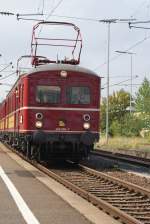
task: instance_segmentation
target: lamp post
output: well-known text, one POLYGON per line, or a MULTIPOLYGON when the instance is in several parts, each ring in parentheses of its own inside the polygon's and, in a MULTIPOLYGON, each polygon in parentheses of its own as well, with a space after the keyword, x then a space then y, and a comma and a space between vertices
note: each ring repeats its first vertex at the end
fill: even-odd
POLYGON ((109 72, 110 68, 109 70, 110 58, 110 24, 112 23, 116 23, 118 19, 105 19, 103 20, 99 20, 99 22, 107 23, 108 24, 107 39, 107 94, 106 101, 107 99, 106 104, 106 143, 108 143, 109 131, 109 72))
POLYGON ((130 55, 130 71, 131 81, 130 85, 131 83, 130 90, 130 110, 129 108, 130 112, 131 115, 132 110, 132 93, 133 79, 133 56, 135 53, 127 51, 115 51, 118 53, 122 54, 126 54, 130 55))

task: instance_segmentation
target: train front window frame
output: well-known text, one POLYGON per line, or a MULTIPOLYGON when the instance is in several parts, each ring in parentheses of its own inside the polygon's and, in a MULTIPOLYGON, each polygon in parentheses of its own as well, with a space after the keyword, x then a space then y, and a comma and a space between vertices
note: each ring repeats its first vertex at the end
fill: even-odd
POLYGON ((58 104, 60 103, 61 93, 61 87, 59 86, 42 85, 37 85, 36 88, 36 102, 43 104, 58 104))
POLYGON ((78 104, 87 105, 91 103, 91 95, 90 91, 91 92, 89 87, 87 86, 71 86, 67 88, 66 93, 66 98, 67 104, 74 104, 74 105, 78 104))

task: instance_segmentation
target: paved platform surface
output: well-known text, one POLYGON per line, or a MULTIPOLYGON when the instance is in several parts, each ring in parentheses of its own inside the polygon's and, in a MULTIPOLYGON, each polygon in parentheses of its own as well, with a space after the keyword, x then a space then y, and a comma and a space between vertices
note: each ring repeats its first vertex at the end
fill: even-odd
POLYGON ((46 175, 41 172, 31 165, 24 161, 18 156, 13 153, 0 143, 0 210, 0 224, 26 224, 24 223, 33 224, 86 224, 94 223, 99 224, 118 224, 119 222, 113 219, 89 203, 61 185, 46 175))

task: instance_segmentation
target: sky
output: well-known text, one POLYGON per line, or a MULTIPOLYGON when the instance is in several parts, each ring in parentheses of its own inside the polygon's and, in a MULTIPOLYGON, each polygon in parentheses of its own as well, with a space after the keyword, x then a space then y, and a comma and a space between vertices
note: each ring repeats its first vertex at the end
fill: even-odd
MULTIPOLYGON (((106 96, 107 70, 107 41, 108 25, 98 21, 105 19, 135 19, 138 21, 150 20, 150 0, 90 0, 28 0, 24 1, 16 0, 0 0, 0 11, 11 12, 17 14, 41 13, 43 10, 44 16, 35 18, 46 19, 50 21, 60 21, 71 22, 77 25, 81 31, 83 42, 83 46, 80 65, 88 68, 96 72, 99 76, 103 77, 102 82, 102 96, 106 96), (78 18, 90 18, 94 20, 82 19, 78 18), (76 18, 65 18, 67 17, 78 17, 76 18)), ((128 23, 121 23, 119 22, 110 24, 110 61, 109 65, 110 87, 110 94, 122 88, 127 91, 131 92, 131 55, 127 54, 119 54, 115 51, 129 51, 133 53, 132 57, 133 83, 133 95, 135 95, 145 76, 150 80, 150 65, 149 60, 150 38, 150 29, 129 29, 128 23)), ((0 54, 2 55, 0 58, 0 75, 2 75, 0 82, 7 85, 0 85, 0 101, 3 99, 17 78, 16 73, 7 78, 4 78, 16 70, 16 60, 23 55, 30 54, 31 48, 31 42, 32 28, 37 22, 33 21, 17 20, 15 16, 6 16, 0 15, 0 26, 1 30, 0 41, 0 54), (1 72, 6 66, 8 68, 1 72), (13 67, 9 63, 13 62, 13 67)), ((145 27, 150 27, 150 24, 139 24, 145 27)), ((31 18, 30 16, 25 18, 31 18)))

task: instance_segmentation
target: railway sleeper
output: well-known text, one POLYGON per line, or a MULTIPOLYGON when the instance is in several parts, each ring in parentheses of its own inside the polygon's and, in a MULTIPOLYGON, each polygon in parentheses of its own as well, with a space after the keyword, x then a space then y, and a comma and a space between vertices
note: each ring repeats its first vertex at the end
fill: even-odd
POLYGON ((134 206, 130 207, 128 206, 126 207, 120 207, 121 210, 125 210, 126 212, 130 211, 128 212, 132 211, 145 212, 150 212, 150 208, 146 208, 142 207, 141 208, 137 208, 134 206))
POLYGON ((131 215, 136 215, 137 217, 140 216, 146 216, 144 215, 150 216, 150 212, 144 211, 136 211, 136 208, 135 211, 128 211, 127 213, 131 215))
POLYGON ((105 194, 102 194, 104 193, 100 194, 97 192, 98 193, 94 192, 91 192, 94 193, 97 197, 101 197, 108 200, 108 199, 113 200, 118 198, 119 199, 120 198, 126 200, 126 198, 129 198, 128 195, 121 194, 117 195, 119 194, 112 194, 114 195, 108 194, 109 195, 105 194))
MULTIPOLYGON (((99 189, 101 188, 94 189, 93 190, 94 186, 88 186, 82 185, 78 185, 78 187, 82 188, 93 194, 100 194, 104 195, 105 194, 106 195, 107 194, 111 195, 112 193, 116 193, 111 191, 110 192, 99 189)), ((122 192, 119 193, 122 194, 122 192)))
POLYGON ((121 194, 126 196, 127 195, 138 196, 138 194, 136 193, 131 193, 128 191, 129 192, 125 192, 120 189, 121 190, 115 189, 114 191, 107 189, 109 190, 104 190, 98 187, 99 188, 93 189, 92 187, 91 191, 102 193, 108 195, 117 194, 121 194))
POLYGON ((92 189, 94 188, 91 188, 91 191, 95 191, 107 193, 115 193, 117 191, 119 193, 127 193, 129 192, 125 192, 121 190, 117 189, 110 189, 106 190, 106 188, 104 189, 100 187, 95 187, 97 188, 92 189))
POLYGON ((114 189, 115 188, 108 186, 110 185, 107 186, 106 184, 105 187, 104 187, 97 183, 94 182, 96 181, 91 182, 90 180, 90 183, 87 179, 87 181, 83 180, 82 179, 78 180, 67 178, 65 178, 66 180, 71 181, 76 184, 80 184, 82 181, 83 184, 87 184, 89 186, 93 186, 100 187, 104 189, 106 189, 106 187, 110 189, 114 189))
POLYGON ((114 188, 109 186, 104 185, 106 186, 104 187, 99 184, 89 182, 91 183, 87 182, 85 182, 81 180, 81 181, 71 181, 77 184, 80 184, 82 182, 82 184, 85 184, 89 186, 90 188, 90 186, 93 187, 98 188, 102 190, 106 191, 106 189, 111 190, 120 190, 118 188, 114 188))
POLYGON ((124 193, 123 197, 120 193, 120 195, 118 195, 118 191, 116 194, 112 195, 106 195, 102 197, 106 197, 104 198, 112 200, 119 197, 120 197, 122 201, 123 200, 127 200, 125 201, 132 200, 140 200, 138 199, 146 200, 142 197, 144 196, 139 196, 139 197, 135 195, 136 196, 125 195, 124 193))
POLYGON ((92 191, 95 192, 104 193, 108 193, 108 190, 110 194, 115 193, 117 192, 110 189, 107 190, 107 191, 103 189, 100 188, 102 187, 99 187, 91 185, 89 186, 85 185, 85 183, 81 184, 76 184, 77 186, 82 188, 87 189, 92 192, 92 191))
POLYGON ((112 193, 108 194, 110 193, 107 194, 106 192, 106 194, 102 192, 98 192, 97 190, 97 192, 89 190, 90 193, 94 194, 98 197, 102 197, 108 199, 106 198, 111 198, 118 197, 116 198, 124 197, 124 194, 120 193, 121 194, 116 193, 118 194, 115 193, 111 194, 112 193))
POLYGON ((142 222, 144 222, 144 224, 145 224, 145 221, 150 221, 150 216, 137 217, 135 215, 134 217, 142 222))
POLYGON ((137 203, 137 206, 150 206, 150 205, 149 201, 141 201, 137 200, 139 201, 135 200, 137 201, 129 200, 131 201, 121 200, 114 200, 113 202, 113 199, 110 203, 114 204, 112 205, 118 204, 119 206, 119 203, 124 205, 127 204, 132 205, 133 203, 134 207, 137 203))
MULTIPOLYGON (((128 198, 116 197, 114 196, 113 198, 105 197, 100 197, 101 199, 106 201, 110 203, 119 202, 120 200, 120 204, 122 202, 126 203, 130 203, 133 199, 134 201, 134 198, 128 198)), ((135 200, 134 202, 136 202, 135 200)))
POLYGON ((106 184, 110 186, 118 186, 118 184, 112 183, 111 181, 111 183, 105 180, 105 181, 100 180, 102 179, 96 179, 97 182, 100 183, 100 184, 105 186, 106 184), (97 180, 98 180, 99 181, 97 181, 97 180))
POLYGON ((123 209, 127 208, 128 209, 129 208, 130 209, 134 208, 132 209, 137 209, 135 208, 140 209, 146 209, 144 208, 150 205, 146 204, 138 204, 140 203, 135 204, 135 203, 132 204, 130 203, 131 204, 127 203, 122 202, 124 203, 116 202, 111 203, 112 205, 118 208, 123 209))
MULTIPOLYGON (((91 183, 95 183, 95 180, 91 179, 93 180, 85 179, 82 177, 77 179, 76 178, 72 178, 72 181, 76 182, 80 182, 83 181, 81 182, 91 183)), ((70 179, 69 177, 68 179, 70 179)))
POLYGON ((94 180, 97 178, 87 176, 87 175, 81 173, 77 174, 72 173, 74 174, 72 174, 68 173, 65 175, 70 176, 76 178, 80 178, 81 177, 87 180, 94 180))
MULTIPOLYGON (((111 182, 107 180, 102 180, 99 178, 95 178, 91 180, 95 181, 93 182, 97 181, 97 183, 98 183, 102 186, 106 187, 106 185, 112 187, 120 187, 118 188, 122 187, 117 184, 112 182, 111 182)), ((89 178, 88 180, 90 180, 89 178)))
POLYGON ((116 186, 105 185, 101 185, 101 183, 97 183, 96 186, 104 190, 106 190, 106 188, 107 186, 107 189, 114 190, 118 190, 116 191, 122 190, 120 187, 116 186))

